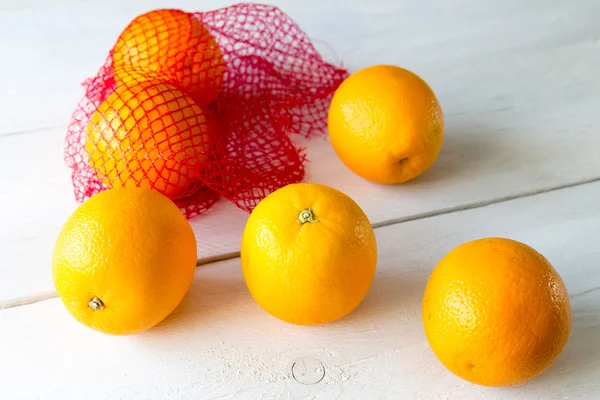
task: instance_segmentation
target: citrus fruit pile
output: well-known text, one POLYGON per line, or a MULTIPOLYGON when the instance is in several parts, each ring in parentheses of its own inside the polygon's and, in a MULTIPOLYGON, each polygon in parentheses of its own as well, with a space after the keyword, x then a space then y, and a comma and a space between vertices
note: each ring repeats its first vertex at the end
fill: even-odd
MULTIPOLYGON (((84 144, 90 165, 108 189, 92 195, 71 216, 59 234, 53 254, 53 275, 56 288, 67 309, 83 324, 108 334, 130 334, 145 331, 166 318, 180 303, 191 284, 196 266, 196 240, 190 225, 175 202, 198 188, 198 179, 212 164, 211 146, 218 145, 219 124, 210 105, 215 102, 225 81, 224 56, 211 33, 192 15, 175 10, 160 10, 139 16, 125 30, 116 43, 112 60, 116 87, 97 107, 90 119, 84 144)), ((505 238, 485 238, 462 244, 445 256, 434 269, 424 290, 422 313, 425 335, 434 353, 452 373, 479 385, 508 386, 522 383, 540 374, 555 361, 567 342, 571 323, 569 299, 564 283, 549 261, 528 245, 505 238)), ((252 209, 241 239, 241 272, 252 297, 266 312, 290 324, 317 325, 337 321, 353 311, 367 294, 376 273, 377 247, 374 229, 357 202, 336 189, 316 183, 276 183, 275 188, 252 209)), ((379 65, 363 69, 346 78, 336 90, 328 109, 328 123, 331 145, 343 163, 356 174, 379 184, 398 184, 416 178, 433 164, 442 147, 444 122, 441 107, 431 88, 418 75, 397 66, 379 65)), ((222 177, 226 184, 236 187, 231 169, 222 177)))
POLYGON ((174 200, 185 197, 199 186, 198 177, 207 169, 209 154, 217 139, 217 125, 206 106, 216 99, 222 85, 225 71, 225 61, 218 45, 208 30, 191 14, 179 10, 158 9, 139 16, 132 21, 119 36, 112 53, 112 67, 116 87, 92 115, 86 130, 87 136, 85 147, 90 164, 106 187, 142 187, 156 190, 174 200))
POLYGON ((73 113, 66 135, 65 160, 70 167, 76 200, 80 202, 104 190, 120 187, 143 187, 157 191, 175 202, 187 218, 201 214, 223 197, 245 211, 251 211, 265 195, 285 185, 303 181, 305 154, 290 137, 295 134, 309 136, 326 131, 328 105, 332 94, 347 75, 347 71, 324 61, 304 32, 282 11, 273 6, 257 4, 239 4, 208 12, 187 12, 176 9, 156 9, 135 17, 118 36, 103 65, 95 76, 85 82, 85 94, 73 113))

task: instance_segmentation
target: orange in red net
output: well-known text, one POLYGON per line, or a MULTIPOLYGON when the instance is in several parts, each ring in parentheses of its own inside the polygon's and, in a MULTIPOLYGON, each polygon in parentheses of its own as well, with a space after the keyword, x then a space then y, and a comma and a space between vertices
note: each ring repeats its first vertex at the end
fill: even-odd
POLYGON ((303 179, 305 155, 291 140, 292 134, 313 135, 326 130, 327 110, 332 94, 347 75, 347 71, 325 62, 315 49, 306 35, 290 18, 277 8, 267 5, 242 4, 209 12, 187 13, 177 10, 156 10, 137 17, 123 32, 97 75, 84 83, 85 95, 76 108, 67 132, 65 158, 72 171, 75 196, 79 202, 107 188, 118 186, 139 186, 151 188, 166 195, 177 203, 188 218, 203 213, 222 196, 248 212, 271 191, 303 179))

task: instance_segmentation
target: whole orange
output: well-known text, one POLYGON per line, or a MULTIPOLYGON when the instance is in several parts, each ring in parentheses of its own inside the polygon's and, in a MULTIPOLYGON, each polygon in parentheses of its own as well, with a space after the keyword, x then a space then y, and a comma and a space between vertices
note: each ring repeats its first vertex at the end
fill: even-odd
POLYGON ((547 259, 530 247, 520 242, 501 238, 486 238, 463 244, 446 255, 435 268, 428 281, 423 300, 422 315, 427 338, 435 354, 448 369, 460 377, 474 383, 489 386, 511 386, 527 381, 538 375, 554 362, 566 344, 570 331, 571 318, 569 298, 563 281, 547 259))
POLYGON ((104 184, 110 187, 141 187, 154 189, 173 199, 185 197, 198 181, 197 177, 206 168, 211 138, 214 127, 204 110, 197 105, 191 98, 173 85, 156 81, 142 81, 137 83, 118 86, 98 108, 91 118, 87 131, 88 136, 85 145, 89 158, 89 162, 104 184))
POLYGON ((437 98, 427 83, 410 71, 392 65, 379 65, 363 69, 349 76, 339 87, 333 96, 328 115, 329 137, 334 150, 345 165, 356 174, 373 182, 388 184, 402 183, 418 176, 432 165, 438 156, 443 141, 443 114, 437 98))
POLYGON ((174 9, 158 9, 138 16, 126 27, 119 37, 113 49, 113 63, 116 83, 130 80, 130 75, 138 75, 173 80, 199 104, 204 105, 214 101, 220 92, 223 82, 225 70, 225 62, 219 45, 206 27, 190 13, 174 9))
POLYGON ((244 278, 251 294, 260 306, 270 314, 289 323, 303 325, 313 325, 326 323, 342 318, 357 307, 369 290, 376 269, 377 255, 376 239, 371 224, 359 206, 348 196, 332 188, 318 184, 301 183, 289 185, 272 193, 260 202, 250 215, 243 234, 241 250, 241 261, 244 278))
POLYGON ((58 293, 69 312, 84 325, 105 333, 114 334, 131 334, 149 329, 167 317, 181 301, 191 284, 196 268, 196 240, 191 227, 176 205, 166 197, 152 190, 140 188, 118 188, 102 192, 89 199, 76 209, 66 222, 59 235, 53 253, 53 279, 58 293))

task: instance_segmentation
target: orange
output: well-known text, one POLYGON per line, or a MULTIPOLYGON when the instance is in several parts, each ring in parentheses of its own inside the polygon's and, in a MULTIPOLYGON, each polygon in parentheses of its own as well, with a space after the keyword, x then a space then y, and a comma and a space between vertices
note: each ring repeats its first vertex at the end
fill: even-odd
POLYGON ((328 120, 329 135, 332 146, 343 163, 356 174, 371 181, 386 184, 400 183, 413 179, 429 168, 435 161, 441 148, 443 137, 443 114, 435 95, 426 82, 410 71, 392 65, 379 65, 363 69, 353 74, 344 81, 335 92, 329 109, 328 120))
POLYGON ((140 188, 120 188, 104 191, 94 196, 79 206, 66 222, 59 235, 53 252, 53 279, 58 293, 69 312, 84 325, 105 333, 122 335, 140 332, 151 328, 170 314, 182 300, 192 281, 196 266, 196 241, 191 227, 175 204, 163 195, 151 190, 140 188))
POLYGON ((273 316, 289 323, 301 325, 313 325, 326 323, 342 318, 356 308, 367 293, 375 273, 377 257, 376 239, 371 224, 359 206, 348 196, 332 188, 318 184, 301 183, 289 185, 272 193, 260 202, 250 215, 243 234, 241 250, 241 261, 244 278, 252 296, 261 307, 273 316))
POLYGON ((199 105, 205 105, 215 100, 222 87, 225 70, 225 62, 221 51, 216 41, 207 28, 191 14, 175 9, 159 9, 137 16, 122 32, 113 49, 113 65, 115 69, 115 79, 117 84, 130 79, 130 75, 139 75, 172 80, 185 90, 199 105))
POLYGON ((173 199, 184 197, 197 182, 198 175, 206 168, 211 137, 210 134, 214 129, 205 112, 191 98, 174 86, 156 81, 142 81, 142 82, 119 86, 98 108, 91 118, 87 130, 88 136, 85 147, 89 156, 89 162, 103 183, 110 187, 141 187, 154 189, 173 199))
POLYGON ((487 238, 470 242, 457 247, 444 257, 431 274, 424 295, 422 314, 426 336, 435 354, 450 371, 462 378, 477 384, 489 386, 511 386, 527 381, 538 375, 554 362, 566 344, 570 331, 571 312, 569 298, 564 284, 557 272, 541 254, 523 243, 503 238, 487 238))

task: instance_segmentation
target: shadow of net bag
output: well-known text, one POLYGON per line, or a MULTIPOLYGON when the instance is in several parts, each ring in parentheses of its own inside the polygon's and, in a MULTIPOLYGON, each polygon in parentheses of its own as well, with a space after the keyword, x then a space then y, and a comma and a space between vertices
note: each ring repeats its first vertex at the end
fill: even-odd
POLYGON ((203 213, 222 196, 248 212, 266 195, 282 186, 303 180, 305 155, 290 139, 295 134, 309 136, 325 131, 329 101, 334 91, 347 75, 346 71, 324 61, 303 31, 283 12, 273 6, 241 4, 208 12, 187 13, 179 10, 160 9, 138 16, 123 31, 96 76, 84 82, 85 94, 73 114, 66 136, 65 159, 71 169, 76 200, 80 202, 107 188, 140 186, 158 191, 175 201, 187 218, 203 213))

